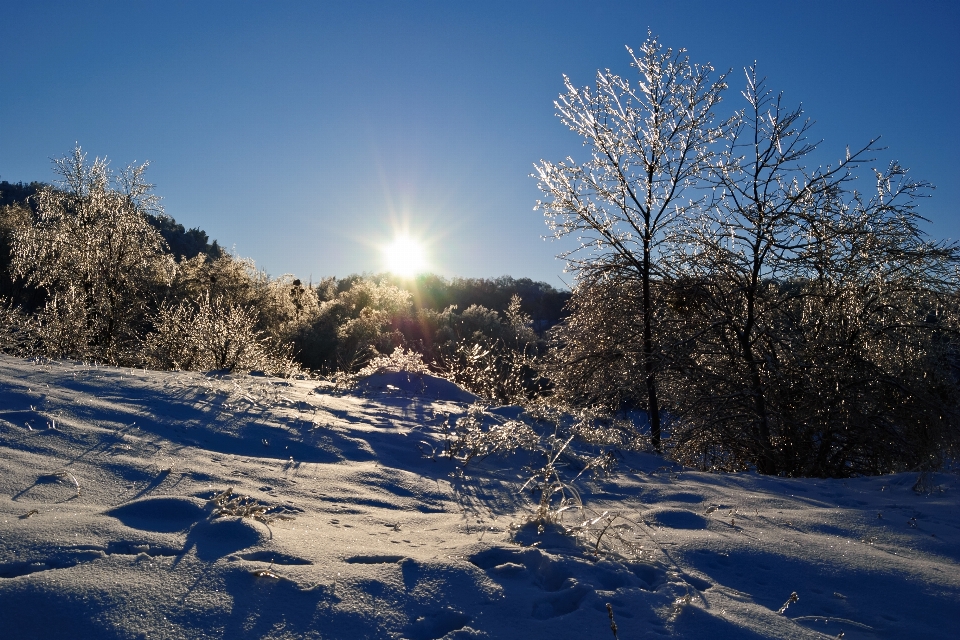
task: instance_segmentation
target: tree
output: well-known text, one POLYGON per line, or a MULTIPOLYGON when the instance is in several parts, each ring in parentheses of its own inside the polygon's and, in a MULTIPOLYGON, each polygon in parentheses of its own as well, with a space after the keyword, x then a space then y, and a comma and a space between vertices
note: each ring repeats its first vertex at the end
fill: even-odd
POLYGON ((785 108, 781 95, 769 93, 751 66, 743 94, 748 104, 727 132, 725 151, 717 156, 711 176, 715 196, 703 211, 692 211, 675 239, 685 250, 676 256, 694 304, 686 304, 687 334, 697 336, 673 391, 684 428, 678 438, 679 455, 722 467, 754 466, 763 473, 831 475, 892 470, 898 456, 889 445, 904 452, 914 445, 903 435, 935 413, 948 422, 951 408, 935 402, 932 388, 948 386, 940 373, 923 380, 920 370, 941 371, 929 340, 950 330, 947 314, 928 324, 922 318, 944 305, 954 287, 949 274, 957 259, 957 247, 926 240, 918 225, 917 201, 929 185, 911 180, 896 162, 876 173, 877 189, 871 197, 852 189, 859 168, 871 160, 865 156, 876 149, 875 140, 831 166, 809 170, 802 164, 817 146, 806 139, 811 124, 800 108, 785 108))
POLYGON ((575 236, 579 246, 561 255, 580 276, 595 280, 603 276, 622 282, 635 282, 641 294, 640 313, 642 325, 640 366, 644 383, 653 445, 659 451, 661 436, 657 375, 663 355, 658 336, 652 290, 656 283, 671 277, 659 251, 668 231, 697 203, 683 200, 714 159, 710 146, 721 135, 721 127, 714 127, 714 110, 726 85, 723 77, 711 81, 712 66, 693 65, 680 49, 675 53, 650 36, 640 48, 639 56, 627 48, 640 79, 634 83, 607 70, 598 72, 594 88, 576 88, 565 75, 566 93, 555 103, 560 120, 582 138, 591 151, 591 159, 579 164, 572 157, 558 164, 545 161, 536 166, 539 187, 548 199, 538 202, 555 237, 575 236))
POLYGON ((151 193, 152 186, 143 180, 147 164, 129 167, 115 175, 105 159, 97 158, 89 165, 84 154, 78 146, 72 155, 54 161, 55 172, 63 179, 56 187, 44 186, 34 197, 37 210, 31 223, 18 228, 14 235, 11 271, 29 284, 43 288, 50 296, 40 321, 52 330, 46 332, 48 344, 56 356, 72 355, 120 362, 131 358, 130 348, 137 344, 151 305, 151 294, 171 281, 174 266, 172 257, 165 254, 166 245, 159 233, 146 219, 148 213, 162 214, 158 197, 151 193))

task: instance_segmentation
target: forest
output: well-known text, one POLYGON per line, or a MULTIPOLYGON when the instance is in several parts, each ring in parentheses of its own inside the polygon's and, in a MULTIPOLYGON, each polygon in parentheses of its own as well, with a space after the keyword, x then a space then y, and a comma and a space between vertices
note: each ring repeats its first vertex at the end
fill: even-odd
POLYGON ((587 161, 540 162, 535 173, 544 199, 538 204, 553 235, 579 238, 578 248, 561 255, 577 278, 571 292, 522 278, 475 279, 365 274, 305 283, 291 274, 272 278, 247 259, 226 252, 201 229, 185 229, 164 212, 140 164, 115 173, 99 158, 90 161, 80 148, 55 162, 56 183, 0 184, 0 346, 6 353, 157 369, 256 371, 279 376, 322 375, 347 382, 378 368, 396 367, 444 375, 492 404, 539 404, 576 415, 598 442, 648 448, 700 469, 798 476, 837 477, 939 468, 956 456, 960 443, 959 246, 927 237, 919 204, 932 190, 896 162, 874 167, 875 139, 829 166, 806 166, 818 147, 807 139, 811 121, 769 89, 754 67, 747 69, 740 110, 721 117, 718 107, 730 80, 650 39, 631 58, 641 80, 633 83, 607 70, 586 88, 568 83, 556 106, 561 122, 581 137, 590 153, 587 161))

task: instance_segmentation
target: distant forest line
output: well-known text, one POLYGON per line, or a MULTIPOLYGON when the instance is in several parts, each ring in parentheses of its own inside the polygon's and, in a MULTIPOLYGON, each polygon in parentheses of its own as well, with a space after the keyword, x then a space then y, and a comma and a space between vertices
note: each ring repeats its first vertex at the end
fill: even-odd
MULTIPOLYGON (((110 263, 155 262, 148 286, 129 287, 144 299, 119 298, 94 317, 119 316, 109 329, 95 329, 74 342, 55 339, 41 331, 7 330, 6 350, 168 368, 262 369, 272 373, 288 373, 298 367, 324 374, 360 371, 372 358, 401 349, 416 351, 431 368, 443 373, 463 342, 517 345, 521 337, 529 353, 544 350, 546 332, 561 321, 571 293, 528 278, 445 278, 429 273, 406 279, 388 274, 351 275, 341 278, 329 277, 310 284, 290 275, 271 278, 250 260, 231 255, 199 228, 187 229, 159 209, 128 212, 146 224, 130 237, 130 254, 125 256, 105 246, 100 256, 103 271, 111 271, 110 263), (171 344, 190 338, 196 342, 177 356, 159 352, 156 329, 166 330, 171 344), (137 233, 152 236, 153 255, 146 255, 135 243, 137 233), (126 319, 113 308, 124 304, 138 310, 126 319), (204 337, 187 325, 208 323, 204 337), (220 327, 213 316, 223 319, 220 327)), ((69 320, 51 312, 52 304, 63 314, 63 291, 11 269, 16 233, 38 216, 38 194, 45 190, 66 196, 57 188, 37 181, 29 184, 0 182, 0 295, 5 299, 7 314, 19 313, 21 321, 29 317, 49 328, 69 320)), ((72 244, 99 243, 103 238, 89 237, 95 229, 73 230, 72 244)), ((108 219, 100 228, 124 228, 113 219, 124 215, 119 212, 102 211, 108 219)), ((96 320, 73 309, 73 321, 92 328, 96 320)), ((87 280, 98 280, 97 265, 86 265, 87 280)), ((61 283, 68 291, 74 283, 68 272, 61 283)))

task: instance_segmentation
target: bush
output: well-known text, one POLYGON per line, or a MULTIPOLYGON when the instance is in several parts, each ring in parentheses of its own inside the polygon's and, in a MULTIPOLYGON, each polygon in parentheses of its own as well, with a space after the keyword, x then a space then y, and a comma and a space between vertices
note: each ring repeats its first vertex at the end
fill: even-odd
POLYGON ((5 298, 0 298, 0 352, 20 356, 26 356, 35 352, 38 339, 36 323, 33 318, 10 300, 5 298))
POLYGON ((406 342, 402 334, 388 329, 394 320, 410 313, 411 295, 395 286, 357 278, 352 280, 348 288, 331 293, 333 297, 319 304, 315 315, 297 328, 293 338, 300 360, 311 369, 330 372, 338 370, 355 374, 377 355, 389 353, 406 342))
POLYGON ((203 297, 192 304, 181 303, 174 306, 161 308, 155 321, 155 331, 148 335, 145 341, 144 355, 149 366, 162 369, 187 370, 217 370, 244 371, 259 370, 269 374, 288 376, 296 371, 289 346, 285 347, 262 335, 256 328, 257 318, 254 312, 235 304, 226 304, 222 298, 203 297))

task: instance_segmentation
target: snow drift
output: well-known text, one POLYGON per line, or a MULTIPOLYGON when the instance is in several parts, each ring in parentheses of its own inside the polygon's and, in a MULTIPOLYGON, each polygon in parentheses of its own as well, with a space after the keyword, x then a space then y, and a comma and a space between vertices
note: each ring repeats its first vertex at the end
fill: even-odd
POLYGON ((563 527, 528 525, 536 501, 520 488, 528 477, 517 459, 491 457, 461 469, 441 454, 443 425, 465 413, 475 398, 449 383, 429 376, 382 375, 347 393, 317 381, 135 370, 0 357, 0 628, 8 638, 550 638, 612 637, 608 603, 621 639, 659 637, 708 638, 951 638, 960 624, 960 516, 957 475, 935 474, 924 493, 913 491, 916 475, 825 480, 697 473, 650 455, 623 455, 616 476, 582 478, 576 483, 586 509, 564 512, 563 527))

